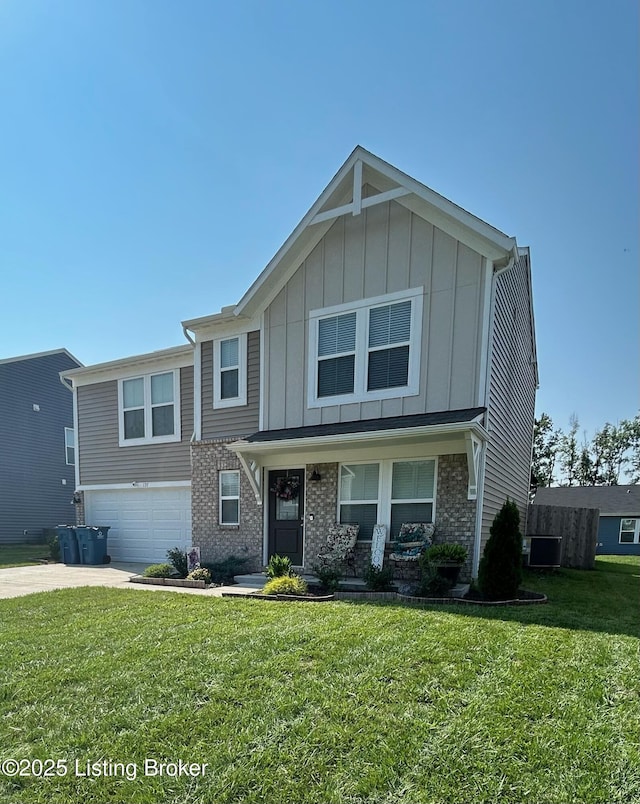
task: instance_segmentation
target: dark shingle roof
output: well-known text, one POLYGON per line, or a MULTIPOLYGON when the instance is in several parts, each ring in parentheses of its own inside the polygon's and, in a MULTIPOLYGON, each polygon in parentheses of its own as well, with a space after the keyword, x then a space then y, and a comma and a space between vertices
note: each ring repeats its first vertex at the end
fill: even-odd
POLYGON ((255 443, 289 439, 308 438, 365 432, 374 432, 385 430, 452 424, 471 422, 487 410, 483 407, 469 409, 392 417, 371 419, 264 431, 258 431, 250 436, 245 440, 255 443))
POLYGON ((626 486, 596 486, 574 487, 544 487, 537 490, 533 504, 586 508, 599 508, 602 516, 608 513, 635 515, 640 515, 640 485, 628 485, 626 486))

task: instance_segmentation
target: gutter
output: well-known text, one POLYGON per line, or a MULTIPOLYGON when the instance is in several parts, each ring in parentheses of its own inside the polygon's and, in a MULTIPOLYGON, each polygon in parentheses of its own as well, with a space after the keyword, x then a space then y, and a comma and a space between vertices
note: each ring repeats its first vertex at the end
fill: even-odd
POLYGON ((185 324, 183 324, 182 329, 183 329, 183 333, 188 342, 193 346, 195 346, 195 340, 191 337, 189 333, 188 328, 185 324))
POLYGON ((453 424, 427 425, 419 428, 411 427, 372 431, 361 431, 354 433, 268 440, 252 442, 245 440, 239 440, 227 445, 227 449, 237 454, 244 453, 266 453, 296 448, 305 448, 322 445, 356 444, 363 441, 380 441, 395 438, 401 438, 434 435, 452 433, 462 433, 472 431, 483 441, 488 438, 488 434, 484 427, 476 421, 470 421, 453 424))

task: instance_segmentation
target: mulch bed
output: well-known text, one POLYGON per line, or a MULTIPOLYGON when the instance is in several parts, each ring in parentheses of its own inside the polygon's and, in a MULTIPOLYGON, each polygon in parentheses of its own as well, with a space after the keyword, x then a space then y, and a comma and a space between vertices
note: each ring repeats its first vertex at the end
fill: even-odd
POLYGON ((452 597, 437 598, 417 597, 409 595, 398 594, 398 600, 409 603, 418 604, 445 604, 474 605, 494 607, 499 606, 517 606, 548 603, 548 599, 546 595, 526 590, 518 590, 518 597, 513 599, 503 600, 488 600, 484 598, 477 592, 469 592, 463 597, 458 598, 452 597))

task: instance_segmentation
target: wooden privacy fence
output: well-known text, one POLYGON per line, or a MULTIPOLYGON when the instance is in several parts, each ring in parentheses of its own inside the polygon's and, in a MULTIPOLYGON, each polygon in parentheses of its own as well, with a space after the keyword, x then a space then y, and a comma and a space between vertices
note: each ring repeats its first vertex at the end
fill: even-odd
POLYGON ((595 565, 595 557, 599 524, 599 509, 541 505, 530 505, 528 509, 526 536, 543 535, 562 536, 561 566, 582 569, 593 569, 595 565))

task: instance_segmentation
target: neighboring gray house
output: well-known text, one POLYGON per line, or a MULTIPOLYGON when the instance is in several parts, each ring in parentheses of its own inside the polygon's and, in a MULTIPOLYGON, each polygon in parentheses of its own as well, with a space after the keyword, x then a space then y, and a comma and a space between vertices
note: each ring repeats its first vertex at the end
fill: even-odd
POLYGON ((640 485, 625 485, 619 486, 551 487, 539 487, 532 504, 568 507, 599 509, 599 522, 597 554, 625 555, 640 555, 640 485))
POLYGON ((467 571, 475 574, 492 519, 508 495, 516 501, 525 520, 528 493, 537 373, 529 252, 514 240, 358 146, 239 303, 213 315, 182 322, 189 346, 65 373, 75 390, 79 436, 78 491, 84 495, 87 521, 112 526, 110 552, 121 559, 160 560, 168 543, 200 545, 205 560, 219 560, 232 554, 250 557, 256 569, 274 553, 288 554, 295 565, 311 568, 330 526, 335 520, 360 523, 359 564, 367 562, 373 524, 385 524, 392 540, 403 521, 435 521, 437 539, 462 541, 471 548, 467 571), (290 500, 273 491, 284 486, 294 491, 290 500))
POLYGON ((75 485, 74 467, 75 455, 72 397, 61 383, 59 373, 83 365, 64 348, 50 351, 0 360, 0 439, 2 446, 0 465, 0 543, 18 542, 41 535, 43 529, 74 520, 75 514, 72 503, 75 485))

